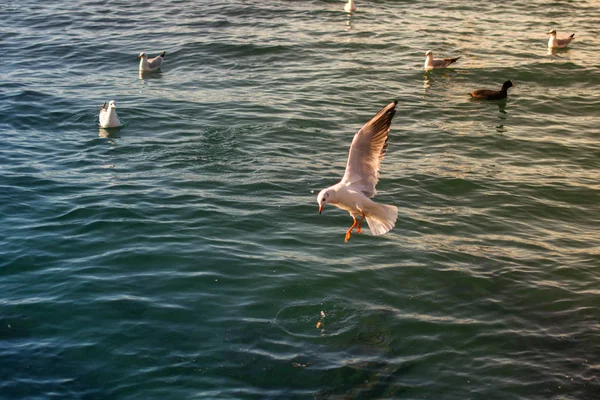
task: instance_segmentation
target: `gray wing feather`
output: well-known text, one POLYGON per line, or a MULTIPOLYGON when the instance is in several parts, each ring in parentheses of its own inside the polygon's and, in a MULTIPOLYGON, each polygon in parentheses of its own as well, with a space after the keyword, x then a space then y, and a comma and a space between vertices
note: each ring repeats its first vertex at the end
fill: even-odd
POLYGON ((153 69, 154 69, 158 68, 161 64, 163 60, 163 57, 160 55, 156 57, 148 60, 148 66, 153 69))
POLYGON ((435 60, 439 62, 441 66, 446 67, 453 63, 457 61, 460 57, 456 57, 458 58, 445 58, 441 60, 435 60))
POLYGON ((388 136, 392 119, 396 111, 395 109, 397 102, 392 102, 381 110, 355 134, 350 148, 346 170, 341 182, 354 189, 360 191, 369 197, 373 197, 376 193, 375 187, 379 178, 379 170, 381 161, 386 153, 388 136))

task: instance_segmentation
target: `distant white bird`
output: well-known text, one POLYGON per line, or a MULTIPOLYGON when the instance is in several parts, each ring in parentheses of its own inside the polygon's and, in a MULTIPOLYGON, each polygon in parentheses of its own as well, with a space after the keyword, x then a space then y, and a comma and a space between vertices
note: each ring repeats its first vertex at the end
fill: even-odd
POLYGON ((100 110, 99 117, 99 123, 101 128, 113 128, 121 126, 121 123, 116 111, 116 104, 112 99, 108 104, 104 103, 104 104, 100 110))
POLYGON ((325 204, 331 204, 341 209, 348 211, 355 221, 345 234, 345 242, 349 240, 352 230, 357 226, 356 233, 361 233, 361 224, 366 217, 372 235, 383 235, 393 228, 397 219, 398 211, 396 206, 379 204, 369 200, 377 194, 375 187, 379 179, 379 169, 381 161, 386 153, 388 136, 392 119, 396 111, 397 102, 393 102, 381 110, 355 134, 350 149, 345 174, 340 182, 328 188, 321 190, 317 197, 319 208, 319 213, 321 213, 325 204), (360 222, 356 221, 357 216, 361 216, 360 222))
POLYGON ((445 68, 451 64, 457 61, 461 56, 454 58, 434 59, 432 51, 428 51, 425 53, 426 59, 424 65, 425 70, 430 70, 436 68, 445 68))
POLYGON ((159 69, 166 55, 165 51, 159 55, 149 60, 145 52, 141 52, 138 57, 140 59, 139 70, 141 72, 150 72, 155 71, 159 69))
POLYGON ((556 37, 557 33, 556 30, 552 29, 548 33, 550 36, 548 43, 548 48, 565 48, 574 38, 575 33, 571 34, 569 38, 563 39, 559 39, 556 37))
POLYGON ((354 0, 348 0, 344 7, 345 12, 349 13, 354 12, 355 12, 357 8, 356 7, 354 3, 354 0))

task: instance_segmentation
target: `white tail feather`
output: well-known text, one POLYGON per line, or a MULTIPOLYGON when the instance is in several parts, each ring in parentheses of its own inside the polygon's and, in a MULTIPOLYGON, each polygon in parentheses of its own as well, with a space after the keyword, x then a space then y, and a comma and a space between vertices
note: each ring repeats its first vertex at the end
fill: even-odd
POLYGON ((367 222, 373 236, 375 236, 384 234, 390 231, 395 225, 398 214, 398 210, 396 206, 373 203, 366 217, 367 222))

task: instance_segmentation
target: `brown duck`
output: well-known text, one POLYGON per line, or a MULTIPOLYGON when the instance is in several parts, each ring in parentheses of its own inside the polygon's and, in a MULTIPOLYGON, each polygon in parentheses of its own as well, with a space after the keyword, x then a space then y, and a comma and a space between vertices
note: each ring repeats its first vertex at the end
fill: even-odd
POLYGON ((508 88, 515 86, 512 81, 508 80, 503 85, 501 90, 489 90, 483 89, 474 91, 469 94, 473 99, 486 100, 501 100, 507 98, 507 92, 508 88))

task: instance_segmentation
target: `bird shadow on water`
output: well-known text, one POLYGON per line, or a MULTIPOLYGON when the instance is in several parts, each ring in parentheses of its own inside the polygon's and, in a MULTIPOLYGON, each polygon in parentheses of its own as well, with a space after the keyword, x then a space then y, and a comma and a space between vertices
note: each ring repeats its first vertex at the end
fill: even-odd
MULTIPOLYGON (((403 363, 390 362, 394 357, 395 336, 391 327, 394 326, 395 313, 389 310, 377 309, 363 311, 356 322, 350 329, 340 335, 334 346, 339 347, 333 350, 344 358, 343 365, 324 371, 321 377, 321 390, 315 394, 314 399, 327 399, 388 398, 399 395, 411 389, 403 382, 417 364, 413 362, 403 363)), ((327 324, 327 329, 338 329, 343 327, 336 327, 336 322, 327 324)))
POLYGON ((303 358, 303 366, 314 368, 319 371, 319 390, 314 393, 314 399, 387 398, 400 395, 411 388, 405 382, 412 369, 417 365, 413 362, 401 363, 394 361, 401 346, 395 329, 398 325, 396 313, 374 303, 353 302, 351 299, 335 296, 320 300, 294 302, 285 305, 277 314, 273 323, 289 336, 312 341, 318 350, 307 357, 303 358))
POLYGON ((347 399, 370 398, 391 398, 391 396, 398 396, 411 390, 410 386, 398 383, 402 376, 408 374, 415 367, 415 363, 409 363, 405 365, 399 366, 383 362, 370 362, 365 365, 349 365, 321 375, 324 388, 314 394, 314 399, 347 399))

